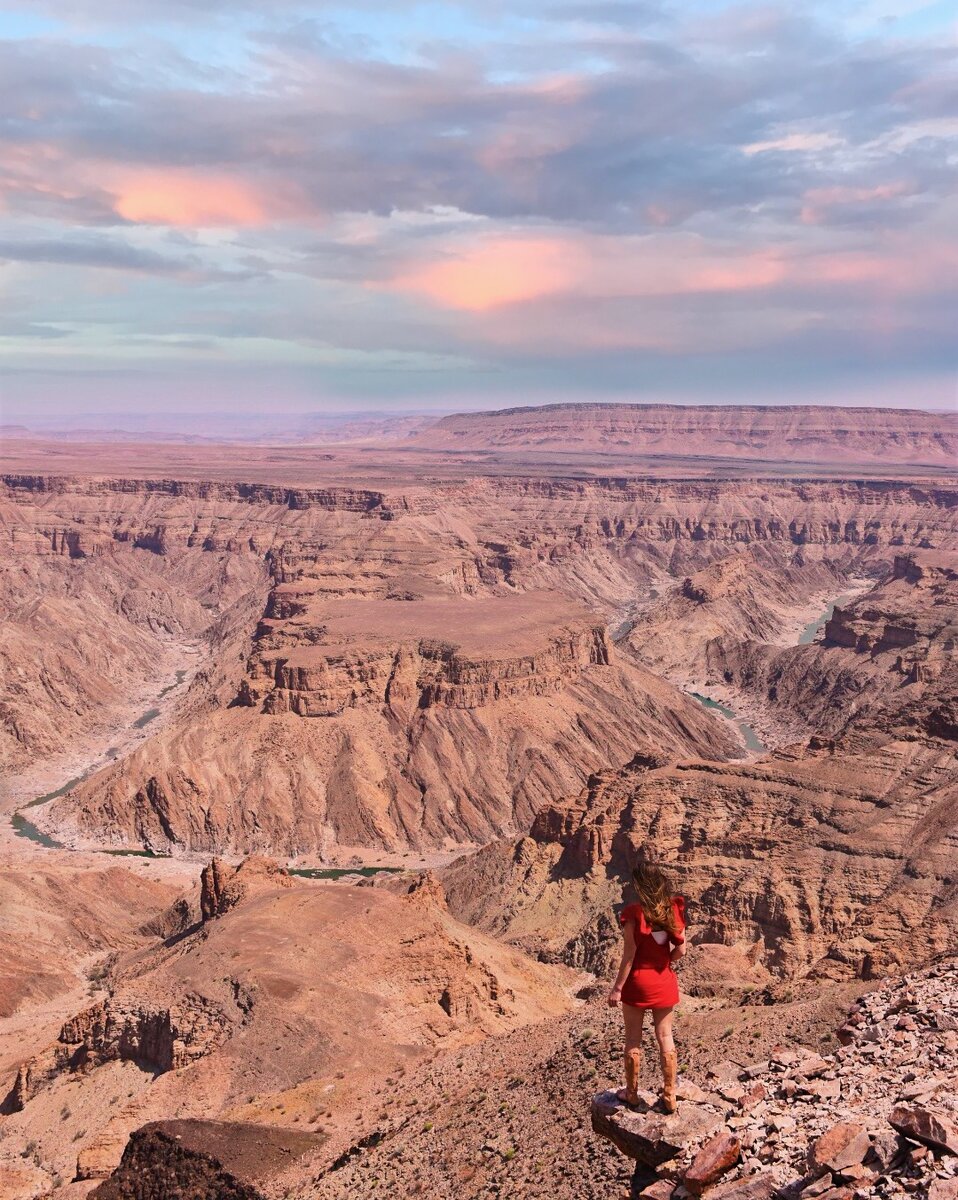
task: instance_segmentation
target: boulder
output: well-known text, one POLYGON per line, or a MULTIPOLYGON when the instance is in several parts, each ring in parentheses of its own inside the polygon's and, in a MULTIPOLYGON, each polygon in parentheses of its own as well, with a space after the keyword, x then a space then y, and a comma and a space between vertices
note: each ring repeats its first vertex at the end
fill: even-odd
POLYGON ((747 1111, 751 1109, 766 1098, 767 1093, 764 1084, 760 1081, 756 1081, 750 1086, 738 1100, 738 1105, 742 1110, 747 1111))
POLYGON ((721 1116, 702 1107, 682 1103, 675 1114, 665 1114, 643 1100, 635 1109, 625 1105, 612 1090, 594 1095, 591 1107, 592 1130, 614 1143, 625 1155, 654 1168, 676 1157, 687 1145, 714 1134, 724 1123, 721 1116))
POLYGON ((741 1144, 738 1138, 727 1132, 720 1132, 703 1145, 684 1174, 683 1181, 686 1188, 695 1195, 700 1195, 738 1162, 741 1152, 741 1144))
POLYGON ((816 1053, 812 1053, 801 1059, 796 1065, 795 1070, 797 1074, 806 1078, 815 1078, 830 1069, 834 1064, 816 1053))
POLYGON ((800 1191, 803 1200, 807 1200, 812 1197, 819 1197, 834 1187, 834 1181, 830 1172, 827 1172, 803 1187, 800 1182, 794 1190, 800 1191))
POLYGON ((811 1146, 808 1153, 808 1165, 811 1170, 819 1172, 829 1171, 836 1172, 862 1163, 871 1146, 870 1138, 864 1126, 853 1122, 842 1122, 833 1126, 818 1138, 811 1146))
POLYGON ((945 1114, 915 1105, 911 1106, 899 1104, 894 1107, 889 1117, 890 1124, 901 1134, 941 1152, 958 1156, 958 1125, 945 1114))

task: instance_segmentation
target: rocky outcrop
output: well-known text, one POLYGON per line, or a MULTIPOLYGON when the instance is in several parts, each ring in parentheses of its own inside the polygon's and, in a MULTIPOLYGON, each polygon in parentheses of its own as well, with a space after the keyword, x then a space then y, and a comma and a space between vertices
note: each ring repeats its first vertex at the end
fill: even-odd
MULTIPOLYGON (((849 648, 860 654, 875 656, 891 652, 907 651, 908 668, 902 659, 901 670, 906 671, 915 665, 916 656, 926 660, 932 655, 940 672, 958 643, 958 572, 953 555, 922 552, 895 556, 892 576, 885 585, 871 593, 851 608, 836 608, 825 627, 825 644, 849 648)), ((923 672, 926 678, 933 666, 927 663, 923 672)))
POLYGON ((274 861, 261 856, 254 856, 246 859, 236 867, 229 866, 220 859, 214 858, 201 872, 200 910, 202 921, 206 922, 222 915, 251 896, 255 892, 293 886, 289 875, 274 861))
POLYGON ((275 1177, 306 1156, 317 1151, 325 1139, 319 1135, 261 1125, 195 1120, 154 1121, 132 1134, 120 1164, 110 1178, 91 1193, 98 1200, 193 1200, 200 1195, 210 1200, 265 1200, 259 1184, 275 1177))
POLYGON ((802 1047, 779 1047, 768 1060, 736 1069, 731 1063, 717 1064, 712 1075, 712 1090, 684 1103, 670 1118, 643 1104, 631 1111, 611 1093, 599 1093, 592 1102, 593 1129, 639 1163, 659 1170, 657 1183, 637 1171, 633 1194, 666 1200, 678 1189, 713 1200, 747 1193, 756 1185, 789 1200, 828 1196, 903 1196, 958 1181, 958 1059, 958 1032, 945 1028, 958 1010, 958 960, 952 958, 926 971, 885 985, 866 995, 853 1010, 848 1027, 855 1032, 834 1054, 817 1054, 802 1047))
POLYGON ((657 1167, 675 1158, 689 1145, 713 1134, 723 1122, 720 1114, 712 1107, 683 1104, 676 1114, 669 1116, 660 1111, 653 1097, 641 1100, 638 1106, 631 1108, 618 1099, 615 1092, 602 1092, 594 1096, 591 1107, 592 1130, 614 1143, 624 1154, 651 1167, 657 1167))
MULTIPOLYGON (((392 712, 437 707, 474 709, 509 700, 549 695, 575 680, 585 666, 609 664, 610 649, 604 625, 583 626, 549 631, 546 646, 512 658, 482 657, 450 642, 423 640, 413 643, 342 652, 339 646, 295 652, 295 657, 274 657, 266 652, 256 652, 240 688, 239 702, 252 706, 262 704, 262 711, 272 715, 289 712, 302 716, 334 716, 360 704, 386 705, 392 712)), ((502 619, 508 624, 510 607, 503 606, 502 619)))
POLYGON ((23 1064, 0 1110, 7 1113, 20 1111, 36 1095, 63 1073, 85 1072, 110 1061, 130 1061, 158 1074, 182 1068, 210 1053, 228 1036, 229 1020, 226 1014, 202 997, 186 993, 176 1005, 166 1008, 135 997, 111 998, 80 1013, 64 1024, 55 1043, 39 1056, 23 1064))

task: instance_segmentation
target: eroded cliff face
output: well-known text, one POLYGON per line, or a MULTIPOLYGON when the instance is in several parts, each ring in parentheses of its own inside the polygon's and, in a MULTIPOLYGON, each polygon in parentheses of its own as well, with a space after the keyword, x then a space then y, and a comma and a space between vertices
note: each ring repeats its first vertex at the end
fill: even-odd
POLYGON ((758 706, 797 738, 815 732, 836 738, 850 729, 894 732, 907 737, 910 729, 945 736, 954 703, 952 685, 958 641, 958 578, 951 554, 921 550, 894 557, 889 575, 848 602, 835 607, 818 640, 811 644, 784 647, 762 644, 721 632, 699 643, 694 657, 699 679, 746 707, 758 706))
POLYGON ((444 878, 452 911, 548 957, 607 972, 620 944, 612 912, 622 901, 630 864, 642 846, 652 845, 688 897, 694 957, 704 955, 710 986, 745 986, 755 964, 786 978, 872 977, 927 961, 958 939, 958 914, 954 906, 958 813, 953 744, 894 745, 853 753, 847 745, 749 766, 686 763, 650 771, 617 773, 596 780, 571 808, 545 809, 527 838, 489 847, 447 869, 444 878), (714 959, 711 946, 732 947, 739 959, 714 959))
POLYGON ((577 679, 590 666, 609 666, 611 650, 604 625, 570 605, 557 605, 552 594, 530 593, 496 598, 424 602, 415 598, 405 601, 329 600, 283 586, 282 596, 270 595, 269 618, 260 622, 238 700, 269 714, 294 712, 303 717, 340 715, 345 708, 363 704, 383 706, 399 718, 435 706, 473 710, 507 699, 548 695, 577 679), (526 638, 516 638, 516 628, 525 628, 526 638))
POLYGON ((112 1061, 127 1061, 137 1064, 141 1069, 159 1074, 183 1068, 209 1054, 230 1035, 231 1020, 228 1014, 202 997, 186 994, 171 1006, 156 1005, 147 996, 129 997, 116 1001, 111 999, 78 1013, 62 1027, 56 1042, 44 1052, 20 1066, 13 1086, 0 1106, 0 1111, 8 1114, 21 1111, 30 1100, 64 1074, 89 1071, 112 1061))
MULTIPOLYGON (((742 753, 733 730, 637 663, 633 646, 614 647, 604 626, 626 605, 643 604, 710 570, 727 597, 736 578, 768 577, 735 599, 745 632, 766 635, 785 610, 860 570, 883 573, 900 546, 955 546, 958 496, 953 489, 904 483, 662 482, 607 480, 486 479, 393 489, 299 488, 167 480, 84 480, 7 477, 2 522, 12 561, 46 562, 62 573, 94 571, 116 589, 115 608, 152 628, 164 603, 191 614, 189 629, 210 650, 188 704, 137 752, 90 779, 39 818, 64 837, 106 838, 117 844, 322 853, 353 846, 426 847, 478 841, 527 827, 538 807, 577 790, 591 772, 628 762, 641 746, 723 759, 742 753), (147 570, 166 581, 163 597, 122 582, 147 570)), ((34 723, 49 721, 52 707, 37 691, 34 723)), ((141 671, 152 646, 131 652, 141 671)), ((683 598, 693 611, 703 606, 691 593, 683 598)))

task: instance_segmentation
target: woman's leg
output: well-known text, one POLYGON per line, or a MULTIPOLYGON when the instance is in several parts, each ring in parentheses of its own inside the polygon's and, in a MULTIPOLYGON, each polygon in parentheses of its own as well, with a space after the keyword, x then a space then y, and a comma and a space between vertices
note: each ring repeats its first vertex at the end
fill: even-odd
POLYGON ((622 1010, 625 1026, 625 1048, 624 1055, 626 1087, 618 1092, 618 1097, 631 1105, 638 1102, 638 1090, 641 1062, 641 1042, 645 1010, 628 1004, 622 1004, 622 1010))
POLYGON ((674 1112, 676 1108, 676 1090, 677 1060, 672 1029, 672 1021, 673 1007, 652 1009, 652 1014, 656 1039, 659 1047, 663 1078, 662 1102, 666 1112, 674 1112))

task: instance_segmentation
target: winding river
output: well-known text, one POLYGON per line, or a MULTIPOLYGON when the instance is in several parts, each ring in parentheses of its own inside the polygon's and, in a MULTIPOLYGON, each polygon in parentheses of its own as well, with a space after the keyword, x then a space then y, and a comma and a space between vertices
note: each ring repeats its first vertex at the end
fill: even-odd
MULTIPOLYGON (((46 804, 65 795, 91 775, 102 763, 98 760, 83 773, 71 779, 54 791, 38 796, 15 811, 9 820, 14 834, 44 848, 66 850, 71 849, 46 833, 24 815, 27 810, 46 804)), ((112 856, 154 858, 168 856, 158 855, 153 851, 122 848, 91 851, 112 856)), ((131 730, 140 731, 162 714, 161 707, 152 706, 132 722, 131 730)), ((182 685, 189 673, 186 669, 175 671, 174 681, 163 687, 157 696, 156 704, 182 685)), ((115 760, 121 752, 120 747, 110 747, 101 757, 107 760, 115 760)))
POLYGON ((805 626, 798 639, 798 645, 812 644, 824 630, 825 625, 832 616, 836 608, 855 598, 859 593, 853 592, 842 595, 828 605, 823 613, 805 626))
MULTIPOLYGON (((699 692, 689 693, 705 707, 714 710, 734 722, 741 734, 747 749, 756 753, 763 753, 768 750, 753 727, 737 716, 733 710, 719 702, 699 692)), ((829 603, 823 612, 803 627, 796 644, 801 645, 813 644, 823 631, 825 626, 837 607, 847 603, 861 594, 861 589, 841 595, 829 603)))
MULTIPOLYGON (((100 768, 103 760, 114 761, 121 752, 121 748, 114 746, 109 749, 83 773, 69 780, 54 791, 38 796, 20 807, 9 818, 14 835, 47 849, 74 852, 72 848, 56 840, 33 823, 25 814, 30 809, 44 805, 64 796, 100 768)), ((403 869, 392 867, 366 866, 362 867, 316 868, 290 868, 288 874, 306 879, 337 879, 351 875, 368 877, 381 873, 392 873, 403 869)), ((186 670, 177 670, 174 682, 167 685, 158 693, 155 703, 131 723, 131 730, 140 731, 162 714, 162 708, 154 706, 182 685, 188 674, 186 670)), ((85 853, 118 857, 131 857, 151 859, 173 857, 168 854, 160 854, 148 849, 118 848, 86 849, 85 853)))
POLYGON ((717 712, 734 722, 740 733, 747 748, 756 753, 764 753, 768 749, 758 736, 754 728, 738 717, 733 710, 709 697, 697 692, 689 693, 706 708, 717 712))

